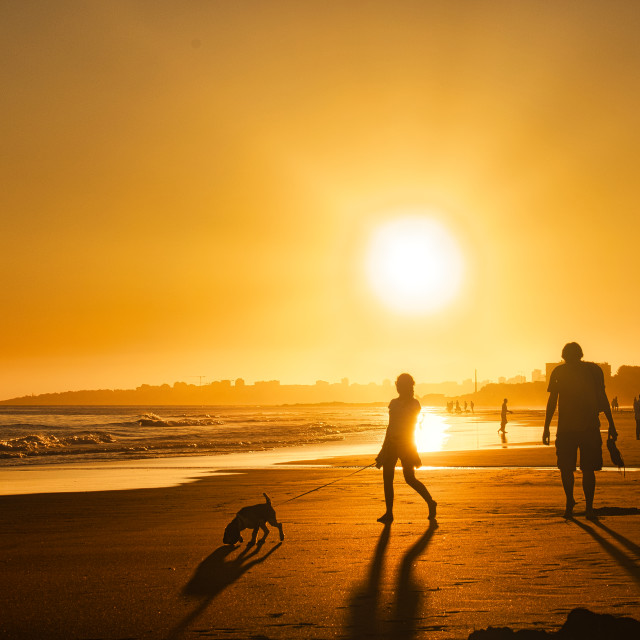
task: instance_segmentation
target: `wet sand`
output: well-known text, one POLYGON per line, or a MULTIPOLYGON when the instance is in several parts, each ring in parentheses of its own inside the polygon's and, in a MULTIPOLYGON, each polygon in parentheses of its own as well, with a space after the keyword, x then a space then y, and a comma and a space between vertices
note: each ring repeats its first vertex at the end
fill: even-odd
MULTIPOLYGON (((537 456, 553 456, 553 447, 464 452, 432 455, 424 462, 443 465, 417 471, 439 502, 437 527, 429 526, 425 505, 402 481, 401 470, 397 470, 395 523, 385 528, 375 520, 384 510, 380 471, 371 468, 345 479, 354 468, 275 467, 196 476, 195 480, 171 487, 110 491, 47 493, 1 496, 0 581, 4 603, 0 634, 9 638, 464 638, 473 630, 493 626, 558 629, 572 608, 583 605, 597 612, 640 618, 640 470, 628 470, 626 476, 610 468, 598 474, 596 506, 602 509, 599 522, 585 521, 578 472, 576 520, 562 519, 564 500, 557 470, 543 466, 537 456), (263 490, 272 497, 287 538, 280 544, 275 530, 260 548, 222 546, 223 529, 239 507, 260 501, 263 490), (524 469, 495 456, 509 453, 530 460, 524 469), (342 481, 285 504, 285 500, 340 477, 342 481)), ((638 467, 640 447, 620 420, 621 446, 629 467, 638 467)), ((358 465, 361 459, 334 461, 342 465, 358 465)))

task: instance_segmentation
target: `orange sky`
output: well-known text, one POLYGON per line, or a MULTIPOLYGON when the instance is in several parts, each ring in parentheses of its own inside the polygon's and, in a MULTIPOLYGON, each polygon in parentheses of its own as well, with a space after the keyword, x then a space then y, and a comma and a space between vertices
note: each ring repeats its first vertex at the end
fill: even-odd
POLYGON ((1 238, 0 397, 81 388, 112 387, 238 377, 308 383, 320 380, 382 381, 408 369, 419 381, 462 380, 478 369, 480 379, 526 374, 557 359, 565 341, 579 340, 588 359, 639 365, 640 222, 636 178, 640 157, 639 12, 633 3, 571 2, 308 2, 13 2, 0 7, 2 138, 1 238), (379 224, 407 209, 431 211, 458 239, 468 267, 460 298, 443 312, 423 317, 400 315, 373 298, 362 270, 367 239, 379 224))

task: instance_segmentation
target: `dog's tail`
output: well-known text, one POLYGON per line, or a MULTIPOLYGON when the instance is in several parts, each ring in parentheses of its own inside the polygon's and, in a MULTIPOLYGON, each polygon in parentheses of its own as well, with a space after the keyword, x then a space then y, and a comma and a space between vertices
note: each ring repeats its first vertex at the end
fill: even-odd
POLYGON ((269 497, 266 493, 263 493, 264 498, 265 497, 266 502, 270 507, 271 505, 271 501, 269 497))

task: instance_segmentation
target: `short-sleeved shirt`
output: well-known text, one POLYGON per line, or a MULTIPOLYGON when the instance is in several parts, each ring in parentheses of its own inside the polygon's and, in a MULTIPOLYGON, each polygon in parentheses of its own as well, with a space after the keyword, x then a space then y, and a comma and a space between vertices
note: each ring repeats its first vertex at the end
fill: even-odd
POLYGON ((416 422, 421 409, 419 401, 414 397, 407 399, 399 397, 393 399, 389 405, 389 423, 387 431, 387 438, 399 444, 413 444, 415 440, 415 432, 416 422))
POLYGON ((569 432, 581 432, 595 430, 599 430, 600 425, 599 414, 603 409, 604 405, 608 405, 602 369, 596 363, 579 361, 559 365, 551 373, 548 389, 549 393, 558 393, 558 433, 569 432))

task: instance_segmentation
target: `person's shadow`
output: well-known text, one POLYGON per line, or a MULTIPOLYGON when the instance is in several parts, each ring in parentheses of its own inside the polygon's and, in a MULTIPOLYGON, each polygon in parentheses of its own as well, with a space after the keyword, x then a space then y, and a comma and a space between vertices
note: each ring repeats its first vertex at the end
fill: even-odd
POLYGON ((378 605, 385 552, 390 538, 391 524, 385 524, 375 548, 366 578, 360 587, 356 590, 351 599, 349 607, 350 617, 348 625, 352 632, 352 639, 370 638, 380 634, 382 630, 381 621, 378 617, 378 605))
POLYGON ((177 625, 168 636, 168 640, 179 637, 182 632, 205 611, 210 604, 222 591, 235 582, 245 573, 258 564, 263 562, 283 544, 279 542, 263 555, 257 556, 264 545, 259 543, 253 547, 247 546, 233 559, 228 559, 231 554, 236 551, 237 547, 226 545, 221 546, 204 559, 196 569, 192 577, 182 590, 182 594, 187 597, 202 598, 200 604, 177 625))
POLYGON ((405 554, 401 562, 396 593, 395 613, 390 636, 394 639, 398 638, 409 639, 415 637, 417 630, 416 626, 424 589, 416 580, 413 574, 414 564, 427 547, 438 525, 435 521, 431 521, 426 531, 421 537, 405 554))
MULTIPOLYGON (((600 544, 603 549, 618 563, 620 567, 626 571, 639 588, 640 586, 640 569, 636 561, 628 556, 624 551, 601 535, 597 530, 590 526, 575 519, 569 521, 581 528, 600 544)), ((609 528, 598 520, 596 520, 591 523, 606 532, 629 552, 640 558, 640 547, 625 537, 609 528)))
POLYGON ((393 609, 393 618, 390 622, 383 619, 379 610, 385 552, 390 538, 391 524, 385 525, 377 544, 365 579, 360 587, 356 589, 351 599, 349 607, 350 614, 348 622, 349 636, 352 640, 360 640, 366 638, 397 638, 410 639, 416 635, 416 627, 417 615, 420 607, 422 590, 413 577, 413 565, 426 548, 438 524, 433 520, 426 531, 420 538, 404 555, 400 564, 397 587, 394 592, 396 600, 393 609))

